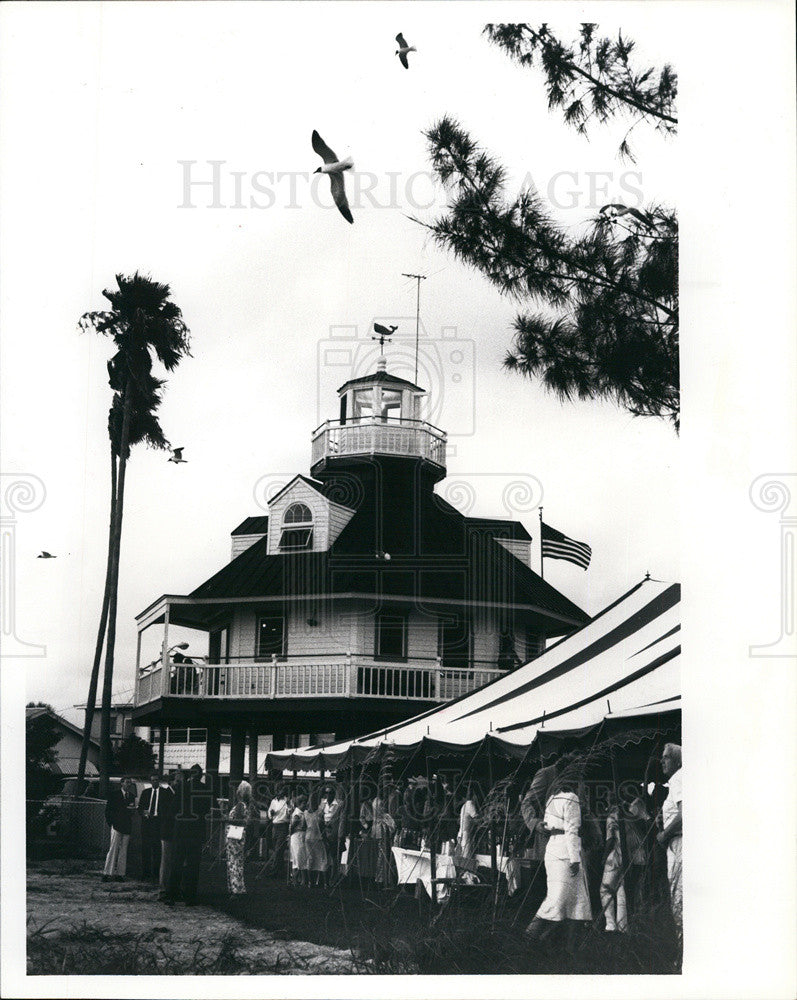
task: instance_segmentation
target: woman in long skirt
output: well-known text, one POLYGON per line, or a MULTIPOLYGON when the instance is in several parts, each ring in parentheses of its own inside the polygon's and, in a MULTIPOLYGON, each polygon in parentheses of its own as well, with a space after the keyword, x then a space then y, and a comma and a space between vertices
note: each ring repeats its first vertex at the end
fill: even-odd
POLYGON ((354 850, 358 875, 360 879, 373 879, 376 872, 376 842, 371 836, 371 830, 373 823, 373 808, 372 801, 366 800, 361 803, 359 817, 360 827, 354 850))
POLYGON ((385 809, 382 797, 377 794, 372 803, 372 822, 370 830, 370 836, 375 848, 375 866, 374 877, 377 884, 386 885, 389 881, 391 849, 391 838, 395 825, 394 820, 385 809))
POLYGON ((317 886, 321 885, 323 874, 327 868, 327 855, 322 833, 323 823, 323 806, 319 806, 319 794, 315 790, 310 797, 308 807, 304 812, 304 816, 306 824, 305 843, 309 884, 317 886))
POLYGON ((546 936, 552 929, 551 924, 561 924, 566 921, 590 921, 592 916, 585 867, 583 863, 580 838, 581 812, 578 795, 574 791, 561 786, 548 800, 545 807, 544 824, 549 836, 545 852, 545 867, 547 883, 546 897, 526 931, 530 937, 539 938, 546 936))
POLYGON ((308 863, 305 839, 305 834, 307 826, 304 813, 307 801, 306 796, 301 795, 297 798, 290 822, 290 856, 293 882, 298 885, 306 885, 308 863))
POLYGON ((605 858, 600 889, 600 897, 605 919, 605 928, 607 932, 624 932, 628 930, 625 888, 623 878, 623 857, 621 844, 619 807, 615 804, 607 815, 606 824, 605 858))
POLYGON ((251 785, 246 781, 242 781, 236 791, 236 801, 228 816, 226 847, 228 892, 232 895, 246 894, 245 875, 245 860, 247 844, 247 832, 251 830, 255 821, 259 822, 259 811, 253 801, 251 785))

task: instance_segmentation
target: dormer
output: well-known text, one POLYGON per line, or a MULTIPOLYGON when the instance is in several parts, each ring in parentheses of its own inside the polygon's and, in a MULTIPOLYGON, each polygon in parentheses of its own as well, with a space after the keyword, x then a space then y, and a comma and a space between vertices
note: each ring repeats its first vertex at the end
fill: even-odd
POLYGON ((268 551, 269 555, 302 552, 319 552, 328 550, 355 512, 351 509, 328 499, 323 492, 323 483, 298 475, 269 501, 268 551))

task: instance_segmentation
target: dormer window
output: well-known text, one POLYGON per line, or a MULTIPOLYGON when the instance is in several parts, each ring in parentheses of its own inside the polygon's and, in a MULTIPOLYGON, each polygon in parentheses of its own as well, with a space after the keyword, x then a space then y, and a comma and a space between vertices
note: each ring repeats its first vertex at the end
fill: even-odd
POLYGON ((313 532, 313 517, 310 509, 305 503, 294 503, 289 506, 283 515, 283 525, 279 542, 279 551, 287 551, 306 550, 312 548, 313 532))

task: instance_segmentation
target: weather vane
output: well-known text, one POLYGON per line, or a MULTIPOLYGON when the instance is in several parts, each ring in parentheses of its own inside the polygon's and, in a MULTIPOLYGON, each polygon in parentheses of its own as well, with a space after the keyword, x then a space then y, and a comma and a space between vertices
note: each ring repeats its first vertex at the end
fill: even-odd
POLYGON ((395 325, 388 327, 378 323, 374 323, 374 329, 378 336, 372 336, 371 340, 378 340, 380 344, 380 352, 384 354, 384 345, 385 341, 389 342, 397 328, 395 325))

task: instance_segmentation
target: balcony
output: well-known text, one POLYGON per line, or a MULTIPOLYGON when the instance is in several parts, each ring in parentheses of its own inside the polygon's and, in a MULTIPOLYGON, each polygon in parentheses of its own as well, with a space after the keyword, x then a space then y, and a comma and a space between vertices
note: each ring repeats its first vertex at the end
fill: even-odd
POLYGON ((444 702, 479 688, 504 674, 503 670, 490 666, 452 669, 443 667, 438 660, 395 663, 387 663, 356 655, 300 657, 265 662, 251 658, 241 658, 232 662, 211 664, 197 657, 191 664, 169 662, 168 670, 164 671, 161 661, 141 668, 136 683, 136 707, 163 698, 229 700, 238 699, 342 698, 397 699, 419 702, 444 702))
POLYGON ((419 457, 427 460, 445 472, 446 444, 446 433, 424 421, 402 418, 361 418, 342 424, 338 421, 327 421, 313 432, 312 445, 312 466, 326 459, 344 456, 382 455, 419 457))

